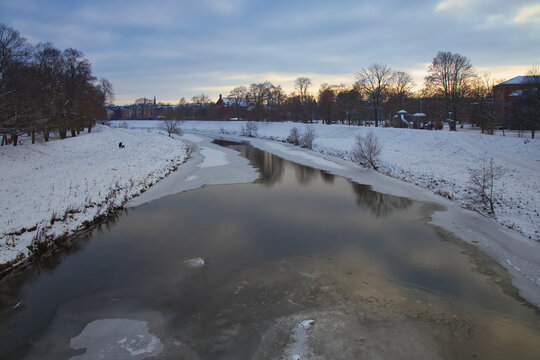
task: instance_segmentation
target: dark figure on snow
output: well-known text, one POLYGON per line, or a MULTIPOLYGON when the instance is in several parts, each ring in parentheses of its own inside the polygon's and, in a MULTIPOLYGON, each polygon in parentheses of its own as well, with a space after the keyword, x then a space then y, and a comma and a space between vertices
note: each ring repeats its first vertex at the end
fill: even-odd
POLYGON ((125 146, 121 141, 119 144, 119 148, 125 148, 125 146))

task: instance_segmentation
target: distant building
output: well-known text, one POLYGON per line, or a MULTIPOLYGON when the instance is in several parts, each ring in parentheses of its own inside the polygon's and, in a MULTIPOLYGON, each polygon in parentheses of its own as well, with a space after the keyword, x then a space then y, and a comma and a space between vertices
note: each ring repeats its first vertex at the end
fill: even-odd
POLYGON ((221 93, 219 96, 219 98, 216 103, 216 106, 218 110, 224 110, 226 106, 226 104, 222 97, 221 93))
POLYGON ((493 89, 494 98, 495 118, 497 124, 501 125, 511 123, 519 103, 527 93, 538 87, 538 76, 518 76, 494 86, 493 89))

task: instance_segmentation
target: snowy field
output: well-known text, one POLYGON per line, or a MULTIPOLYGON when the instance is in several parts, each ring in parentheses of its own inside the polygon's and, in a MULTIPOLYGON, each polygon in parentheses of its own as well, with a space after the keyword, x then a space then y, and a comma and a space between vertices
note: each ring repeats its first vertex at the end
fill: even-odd
POLYGON ((186 158, 186 145, 178 139, 170 138, 165 134, 155 131, 114 129, 99 125, 89 134, 85 133, 73 138, 32 145, 27 141, 22 145, 0 147, 0 260, 0 264, 22 260, 28 253, 28 246, 37 246, 36 241, 69 234, 100 216, 106 215, 175 170, 186 158), (125 144, 125 148, 119 148, 119 142, 125 144))
MULTIPOLYGON (((506 227, 514 229, 531 239, 540 241, 540 140, 534 140, 512 136, 485 135, 475 131, 465 130, 456 132, 444 131, 429 131, 402 129, 313 124, 317 136, 314 141, 314 151, 350 160, 350 152, 353 147, 356 134, 365 135, 371 130, 375 133, 383 147, 380 164, 380 171, 388 175, 414 184, 450 198, 463 206, 482 211, 482 206, 476 205, 471 199, 469 180, 469 169, 479 167, 483 162, 493 158, 494 165, 502 167, 505 174, 495 183, 495 193, 499 199, 495 207, 495 219, 506 227)), ((240 121, 185 121, 181 128, 187 132, 240 134, 245 123, 240 121)), ((257 123, 257 137, 281 141, 286 140, 291 128, 296 127, 301 133, 305 131, 306 125, 295 123, 257 123)), ((134 121, 125 123, 130 127, 151 128, 159 127, 159 122, 147 121, 134 121)))

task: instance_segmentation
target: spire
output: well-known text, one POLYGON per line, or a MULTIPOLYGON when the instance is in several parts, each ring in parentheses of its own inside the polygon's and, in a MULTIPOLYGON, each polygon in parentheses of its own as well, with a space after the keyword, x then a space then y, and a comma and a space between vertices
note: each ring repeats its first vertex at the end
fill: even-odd
POLYGON ((154 96, 154 107, 156 104, 156 96, 154 96))

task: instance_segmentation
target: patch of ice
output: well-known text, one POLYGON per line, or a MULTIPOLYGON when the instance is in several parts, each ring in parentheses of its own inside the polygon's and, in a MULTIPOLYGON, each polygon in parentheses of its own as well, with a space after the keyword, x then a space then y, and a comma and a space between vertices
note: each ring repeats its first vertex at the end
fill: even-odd
POLYGON ((199 257, 187 260, 186 260, 183 262, 190 266, 195 267, 197 268, 202 267, 205 265, 205 260, 202 258, 199 257))
POLYGON ((199 176, 193 175, 188 176, 185 180, 186 182, 193 181, 199 178, 197 177, 199 176))
POLYGON ((149 333, 147 322, 127 319, 102 319, 90 322, 79 335, 71 339, 71 347, 76 350, 81 349, 86 349, 86 353, 72 357, 71 360, 101 359, 138 360, 142 360, 151 357, 156 357, 162 352, 164 347, 159 338, 149 333))
POLYGON ((218 166, 223 166, 229 164, 229 162, 226 158, 226 154, 224 152, 211 148, 205 147, 201 147, 200 151, 204 158, 203 162, 198 165, 199 168, 213 167, 218 166))
POLYGON ((315 320, 303 320, 294 327, 293 332, 292 341, 289 345, 286 350, 284 359, 298 360, 301 359, 311 359, 313 354, 309 347, 308 340, 309 342, 309 332, 315 324, 315 320))
POLYGON ((314 163, 319 166, 328 167, 336 169, 345 169, 344 167, 335 163, 314 155, 312 155, 303 151, 293 150, 283 145, 275 143, 268 142, 266 145, 277 150, 285 153, 292 156, 300 157, 304 159, 314 163))

